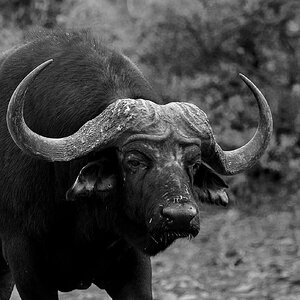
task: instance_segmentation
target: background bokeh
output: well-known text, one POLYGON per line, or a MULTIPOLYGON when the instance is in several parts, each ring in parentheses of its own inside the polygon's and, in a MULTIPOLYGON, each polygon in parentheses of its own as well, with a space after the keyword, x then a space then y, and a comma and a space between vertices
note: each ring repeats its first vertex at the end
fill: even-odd
MULTIPOLYGON (((193 242, 179 241, 167 251, 153 259, 154 277, 154 299, 174 300, 213 299, 300 299, 300 80, 300 0, 104 0, 0 0, 0 51, 5 51, 11 46, 23 41, 30 32, 45 28, 89 29, 98 37, 129 56, 140 68, 165 101, 188 101, 196 104, 207 113, 218 141, 224 149, 232 149, 240 146, 250 139, 255 130, 257 119, 257 109, 253 97, 240 79, 238 73, 246 74, 262 90, 272 109, 274 120, 274 134, 267 152, 257 165, 246 173, 226 179, 230 186, 231 205, 227 210, 203 206, 202 232, 193 242)), ((61 299, 97 299, 96 287, 88 291, 61 294, 61 299)))

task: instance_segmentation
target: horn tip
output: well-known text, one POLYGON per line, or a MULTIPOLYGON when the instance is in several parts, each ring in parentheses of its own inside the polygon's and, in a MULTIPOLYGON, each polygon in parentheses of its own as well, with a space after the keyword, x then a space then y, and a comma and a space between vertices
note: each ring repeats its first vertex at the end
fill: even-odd
POLYGON ((255 90, 256 90, 257 93, 261 94, 260 90, 256 87, 256 86, 248 77, 241 73, 239 73, 239 75, 241 78, 245 83, 252 91, 255 90))
POLYGON ((244 82, 248 82, 251 80, 243 74, 241 73, 238 74, 244 82))
POLYGON ((42 69, 43 69, 54 61, 53 60, 52 58, 48 60, 39 65, 39 68, 42 69))

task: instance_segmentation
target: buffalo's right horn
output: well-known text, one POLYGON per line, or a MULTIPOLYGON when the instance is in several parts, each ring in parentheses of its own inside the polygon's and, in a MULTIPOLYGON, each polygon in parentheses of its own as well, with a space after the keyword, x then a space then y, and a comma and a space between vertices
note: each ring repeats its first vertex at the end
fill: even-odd
POLYGON ((12 138, 18 147, 25 152, 39 158, 50 161, 68 161, 83 156, 96 149, 100 149, 112 145, 128 130, 135 127, 137 120, 144 118, 140 115, 145 111, 145 106, 140 104, 142 100, 124 99, 118 100, 111 104, 99 115, 93 119, 85 123, 78 131, 71 135, 63 138, 50 138, 42 136, 34 132, 26 125, 23 115, 23 109, 25 96, 28 86, 40 72, 50 64, 54 60, 50 59, 37 67, 25 77, 15 90, 9 102, 7 113, 7 125, 12 138))

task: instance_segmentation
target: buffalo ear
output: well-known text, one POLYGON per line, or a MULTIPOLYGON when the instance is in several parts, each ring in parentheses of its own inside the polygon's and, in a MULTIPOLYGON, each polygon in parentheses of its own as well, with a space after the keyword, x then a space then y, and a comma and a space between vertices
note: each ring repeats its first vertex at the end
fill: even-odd
POLYGON ((225 190, 228 186, 221 177, 206 164, 202 163, 196 173, 194 177, 194 189, 198 197, 199 201, 206 203, 219 205, 226 206, 228 205, 229 199, 227 194, 225 190))
POLYGON ((93 196, 104 196, 113 191, 116 185, 116 175, 112 171, 108 161, 102 160, 91 162, 89 163, 81 169, 74 183, 70 189, 66 193, 66 200, 73 201, 79 198, 93 196))

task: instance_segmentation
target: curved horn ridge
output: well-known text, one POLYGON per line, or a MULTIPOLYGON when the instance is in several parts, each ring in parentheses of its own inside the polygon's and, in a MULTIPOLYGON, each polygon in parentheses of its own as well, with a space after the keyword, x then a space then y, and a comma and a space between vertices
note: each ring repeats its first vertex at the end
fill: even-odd
MULTIPOLYGON (((12 138, 18 147, 25 152, 30 153, 30 154, 34 153, 38 156, 40 156, 39 149, 32 148, 32 142, 41 140, 40 136, 35 133, 29 128, 25 122, 23 114, 25 95, 30 84, 42 70, 43 70, 54 61, 50 59, 37 67, 26 76, 17 87, 13 93, 9 102, 6 116, 7 126, 10 134, 12 138)), ((47 144, 49 138, 45 138, 42 140, 43 144, 47 144)))
POLYGON ((239 74, 242 79, 252 92, 256 99, 259 111, 259 122, 257 130, 251 140, 243 146, 237 149, 230 151, 223 151, 220 146, 216 143, 215 150, 215 156, 210 158, 210 163, 218 173, 225 175, 234 175, 252 167, 263 154, 268 146, 271 137, 273 126, 272 116, 270 108, 265 98, 261 92, 247 77, 242 74, 239 74))
POLYGON ((41 64, 28 74, 21 82, 15 90, 10 100, 6 116, 8 129, 14 141, 19 148, 26 153, 45 160, 52 161, 68 161, 87 154, 96 148, 99 149, 112 145, 125 131, 135 126, 136 121, 141 113, 141 109, 139 108, 140 102, 132 99, 119 99, 111 104, 99 115, 93 119, 86 122, 78 131, 71 135, 63 138, 50 138, 42 136, 32 131, 27 125, 23 116, 23 110, 26 92, 30 83, 35 79, 37 75, 53 61, 52 59, 41 64))

